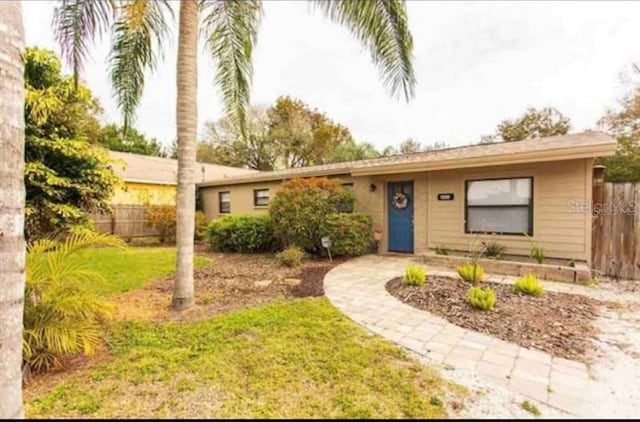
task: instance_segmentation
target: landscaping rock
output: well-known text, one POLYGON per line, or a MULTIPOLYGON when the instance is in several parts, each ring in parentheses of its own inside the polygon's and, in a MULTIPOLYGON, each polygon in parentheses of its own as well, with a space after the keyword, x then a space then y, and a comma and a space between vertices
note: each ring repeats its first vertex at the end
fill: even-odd
POLYGON ((259 287, 267 287, 272 284, 273 281, 271 280, 260 280, 254 282, 254 286, 259 287))
POLYGON ((298 286, 302 281, 301 279, 295 278, 284 278, 282 281, 282 283, 287 285, 290 286, 298 286))

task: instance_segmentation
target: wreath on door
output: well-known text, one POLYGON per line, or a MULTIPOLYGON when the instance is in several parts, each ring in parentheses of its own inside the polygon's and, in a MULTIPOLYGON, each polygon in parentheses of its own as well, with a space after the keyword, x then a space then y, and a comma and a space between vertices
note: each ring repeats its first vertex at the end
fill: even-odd
POLYGON ((399 210, 407 208, 409 199, 408 200, 408 196, 403 192, 402 191, 394 193, 394 194, 392 198, 392 205, 395 209, 399 209, 399 210))

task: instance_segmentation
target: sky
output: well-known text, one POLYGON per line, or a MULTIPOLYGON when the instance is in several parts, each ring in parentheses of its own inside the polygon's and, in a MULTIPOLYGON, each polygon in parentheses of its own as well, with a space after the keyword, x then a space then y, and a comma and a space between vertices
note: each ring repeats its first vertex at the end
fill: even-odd
MULTIPOLYGON (((414 62, 417 81, 416 97, 408 103, 389 96, 369 55, 344 28, 327 20, 305 2, 265 1, 264 13, 254 57, 253 104, 270 105, 281 95, 291 95, 327 114, 331 119, 348 127, 356 140, 372 142, 378 148, 397 144, 410 137, 426 144, 445 142, 449 147, 478 142, 481 135, 492 133, 501 120, 518 116, 528 107, 554 106, 571 119, 573 132, 591 129, 608 108, 615 107, 625 88, 620 76, 629 69, 632 62, 640 62, 640 2, 498 2, 447 2, 407 1, 409 21, 414 40, 414 62)), ((136 123, 138 129, 168 145, 175 139, 175 72, 177 39, 174 34, 159 68, 148 76, 136 123)), ((105 121, 121 122, 108 79, 107 63, 109 35, 95 43, 81 77, 103 104, 105 121)), ((23 9, 27 45, 50 48, 59 51, 50 25, 55 1, 24 0, 23 9)), ((198 101, 200 134, 205 122, 222 118, 223 112, 219 94, 213 83, 214 67, 203 47, 199 57, 198 101)))

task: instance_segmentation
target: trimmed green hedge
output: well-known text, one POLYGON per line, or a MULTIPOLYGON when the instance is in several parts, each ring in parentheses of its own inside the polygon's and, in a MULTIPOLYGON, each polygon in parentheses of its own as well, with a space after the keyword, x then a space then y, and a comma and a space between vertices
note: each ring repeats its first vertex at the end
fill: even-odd
POLYGON ((230 215, 221 217, 212 221, 207 228, 207 232, 209 241, 213 250, 223 252, 251 253, 256 252, 272 252, 278 250, 280 244, 276 239, 272 222, 270 216, 265 214, 249 214, 245 215, 230 215))
POLYGON ((373 246, 372 237, 372 222, 371 217, 365 214, 357 213, 335 213, 327 216, 322 226, 322 236, 329 236, 332 243, 331 250, 331 254, 335 256, 357 256, 365 254, 371 251, 373 246))

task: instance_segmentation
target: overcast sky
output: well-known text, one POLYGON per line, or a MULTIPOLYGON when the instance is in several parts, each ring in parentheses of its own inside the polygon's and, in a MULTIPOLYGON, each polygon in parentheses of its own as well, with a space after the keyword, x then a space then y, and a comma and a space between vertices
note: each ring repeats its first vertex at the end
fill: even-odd
MULTIPOLYGON (((388 96, 368 55, 345 29, 324 19, 320 13, 312 11, 304 2, 265 1, 265 12, 255 53, 252 98, 253 104, 271 104, 279 95, 291 95, 324 112, 334 120, 347 126, 358 141, 369 141, 380 147, 397 144, 410 136, 424 143, 445 142, 451 146, 468 144, 491 132, 502 119, 518 115, 528 107, 554 106, 571 119, 574 132, 591 128, 608 107, 614 106, 623 89, 619 75, 634 61, 640 60, 640 2, 442 2, 408 1, 408 9, 415 48, 415 65, 418 82, 415 99, 408 103, 388 96)), ((144 96, 138 114, 137 128, 167 145, 175 138, 175 53, 176 39, 167 48, 163 65, 147 78, 144 96)), ((105 108, 105 121, 121 121, 111 94, 106 67, 109 37, 96 44, 90 62, 86 64, 82 77, 105 108)), ((27 44, 57 49, 51 28, 51 17, 55 1, 23 1, 27 44)), ((200 129, 205 121, 221 118, 222 110, 219 95, 213 85, 212 63, 201 53, 198 100, 200 129)))

